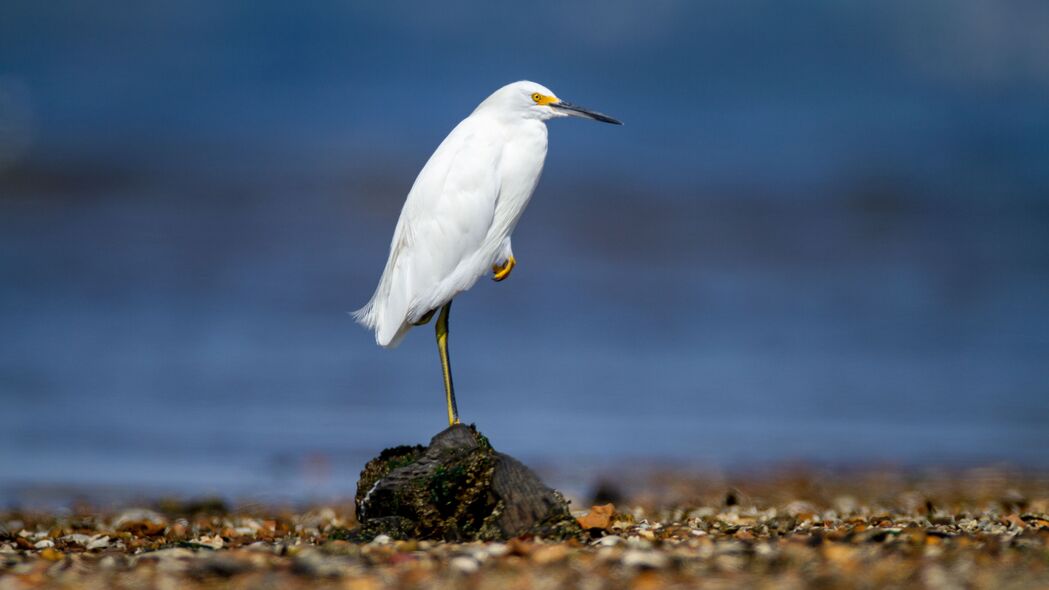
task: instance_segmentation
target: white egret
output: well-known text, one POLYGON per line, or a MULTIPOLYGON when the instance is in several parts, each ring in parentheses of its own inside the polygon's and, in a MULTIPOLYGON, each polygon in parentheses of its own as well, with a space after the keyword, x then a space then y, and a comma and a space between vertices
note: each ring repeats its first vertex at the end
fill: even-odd
POLYGON ((359 323, 374 331, 377 344, 394 348, 412 327, 427 323, 439 309, 436 334, 443 376, 449 424, 459 423, 448 351, 448 320, 452 299, 458 294, 472 287, 478 278, 491 270, 494 281, 503 281, 517 264, 511 249, 511 235, 540 178, 547 151, 547 120, 570 115, 621 125, 617 119, 560 100, 548 88, 534 82, 522 81, 508 84, 493 93, 451 131, 422 168, 408 194, 395 229, 386 266, 371 300, 353 315, 359 323))

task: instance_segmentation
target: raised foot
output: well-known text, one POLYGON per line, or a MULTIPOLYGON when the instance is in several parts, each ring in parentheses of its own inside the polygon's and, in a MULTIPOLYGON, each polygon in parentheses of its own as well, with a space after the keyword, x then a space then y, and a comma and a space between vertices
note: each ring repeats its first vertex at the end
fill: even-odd
POLYGON ((494 274, 492 278, 494 281, 499 282, 507 278, 516 265, 516 260, 512 254, 501 267, 498 265, 493 265, 492 270, 494 274))

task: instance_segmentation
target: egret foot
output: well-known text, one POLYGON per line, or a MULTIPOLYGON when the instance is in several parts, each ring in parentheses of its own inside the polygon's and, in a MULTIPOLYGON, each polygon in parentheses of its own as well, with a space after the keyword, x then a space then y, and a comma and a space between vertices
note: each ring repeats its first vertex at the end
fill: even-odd
POLYGON ((499 282, 507 278, 516 265, 516 261, 512 254, 501 267, 498 265, 493 265, 492 270, 494 274, 492 278, 494 281, 499 282))

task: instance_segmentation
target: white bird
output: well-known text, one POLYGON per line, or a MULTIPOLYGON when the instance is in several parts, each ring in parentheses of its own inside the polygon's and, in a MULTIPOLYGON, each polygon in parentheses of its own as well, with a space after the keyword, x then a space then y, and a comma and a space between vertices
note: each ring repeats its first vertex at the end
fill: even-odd
POLYGON ((453 297, 473 286, 477 279, 491 270, 495 281, 506 279, 516 264, 511 248, 511 235, 538 182, 547 152, 547 128, 545 122, 557 117, 574 116, 621 125, 617 119, 562 101, 543 85, 521 80, 498 89, 452 130, 422 168, 409 192, 394 231, 388 260, 372 299, 354 314, 355 320, 375 332, 376 343, 384 347, 395 347, 413 326, 425 324, 440 309, 435 329, 442 368, 449 424, 459 423, 448 352, 448 317, 453 297))

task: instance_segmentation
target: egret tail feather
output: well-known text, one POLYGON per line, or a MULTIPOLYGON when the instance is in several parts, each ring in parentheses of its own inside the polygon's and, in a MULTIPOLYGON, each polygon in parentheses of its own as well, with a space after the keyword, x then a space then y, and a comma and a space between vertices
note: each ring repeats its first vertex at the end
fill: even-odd
POLYGON ((404 338, 413 325, 407 322, 391 325, 384 324, 380 319, 384 316, 375 308, 373 300, 361 308, 351 313, 357 322, 368 329, 374 331, 376 342, 379 346, 386 348, 396 348, 404 338))

